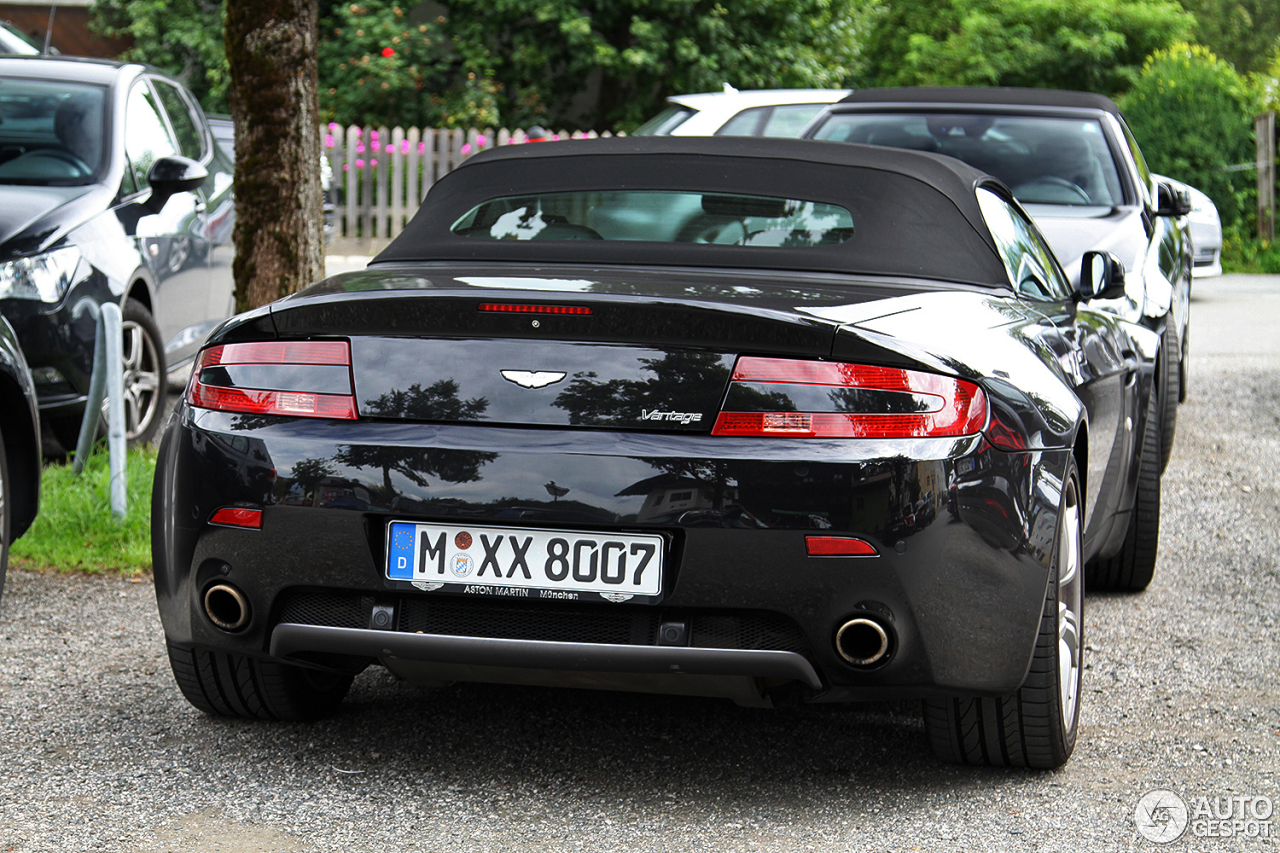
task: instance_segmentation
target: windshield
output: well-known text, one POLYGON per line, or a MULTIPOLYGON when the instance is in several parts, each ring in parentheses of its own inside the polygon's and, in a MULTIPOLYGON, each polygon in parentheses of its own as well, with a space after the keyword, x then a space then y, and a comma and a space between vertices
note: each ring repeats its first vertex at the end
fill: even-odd
POLYGON ((582 191, 506 197, 485 201, 460 218, 451 229, 457 235, 495 240, 595 240, 672 242, 763 247, 806 247, 841 243, 853 236, 854 224, 850 210, 828 203, 770 197, 677 191, 582 191))
POLYGON ((0 81, 0 184, 63 186, 83 185, 95 182, 104 165, 104 109, 106 90, 102 87, 68 82, 8 78, 0 81))
POLYGON ((661 112, 637 128, 631 135, 636 136, 662 136, 671 135, 673 131, 696 113, 693 109, 677 104, 670 104, 661 112))
POLYGON ((35 42, 32 38, 7 22, 0 22, 0 53, 23 55, 37 55, 41 53, 43 45, 35 42))
POLYGON ((834 114, 813 134, 815 139, 869 144, 933 152, 952 156, 1002 180, 1023 204, 1114 206, 1123 203, 1123 192, 1115 162, 1099 123, 1095 120, 978 114, 910 113, 857 113, 834 114))

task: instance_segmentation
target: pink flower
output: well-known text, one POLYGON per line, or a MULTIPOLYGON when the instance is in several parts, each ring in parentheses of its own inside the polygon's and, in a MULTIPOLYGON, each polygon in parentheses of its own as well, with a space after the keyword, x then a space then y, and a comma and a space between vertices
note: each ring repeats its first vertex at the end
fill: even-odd
POLYGON ((335 139, 332 133, 326 134, 324 143, 326 148, 333 148, 335 145, 335 139))
POLYGON ((418 153, 421 154, 425 153, 426 147, 425 141, 418 144, 418 153))
POLYGON ((485 135, 479 134, 476 139, 477 145, 483 147, 487 145, 487 139, 485 135))
POLYGON ((388 143, 385 147, 385 153, 394 153, 395 149, 394 143, 388 143))
POLYGON ((349 171, 351 165, 347 164, 343 164, 343 171, 349 171))
POLYGON ((362 142, 358 142, 356 148, 357 153, 364 153, 366 150, 366 145, 362 142))
POLYGON ((375 130, 371 130, 370 135, 371 140, 375 143, 378 141, 379 135, 379 131, 375 130))
POLYGON ((357 158, 356 163, 357 168, 363 168, 365 164, 365 160, 357 158))
POLYGON ((461 149, 461 153, 464 155, 469 154, 471 150, 471 146, 470 143, 464 143, 461 149))
POLYGON ((408 140, 403 140, 401 144, 401 154, 408 154, 410 149, 410 144, 408 140))
POLYGON ((358 126, 354 126, 355 136, 359 137, 363 135, 363 129, 358 126))
POLYGON ((328 125, 328 129, 330 132, 335 134, 341 132, 341 126, 334 122, 330 122, 328 125))
POLYGON ((376 167, 378 164, 378 160, 374 159, 370 161, 371 168, 372 167, 376 167))

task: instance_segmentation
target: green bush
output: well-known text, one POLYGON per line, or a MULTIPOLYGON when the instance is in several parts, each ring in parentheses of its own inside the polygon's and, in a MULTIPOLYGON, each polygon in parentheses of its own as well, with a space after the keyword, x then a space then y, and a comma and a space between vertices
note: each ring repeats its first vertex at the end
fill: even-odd
POLYGON ((1110 93, 1126 89, 1137 76, 1143 60, 1152 53, 1189 37, 1195 19, 1171 0, 915 0, 877 4, 880 11, 862 45, 870 85, 983 85, 1058 88, 1110 93))
POLYGON ((1237 226, 1224 229, 1222 253, 1222 263, 1224 272, 1259 273, 1280 273, 1280 243, 1258 239, 1251 230, 1246 230, 1237 226))
POLYGON ((320 24, 319 63, 321 118, 344 125, 461 127, 498 125, 496 85, 475 74, 458 71, 442 27, 444 17, 431 22, 412 20, 405 7, 414 5, 406 0, 361 0, 357 3, 339 3, 320 24))
POLYGON ((1119 102, 1152 170, 1191 184, 1210 196, 1217 206, 1225 229, 1253 221, 1256 198, 1256 176, 1252 170, 1227 171, 1227 167, 1251 163, 1255 157, 1254 118, 1262 110, 1262 95, 1230 65, 1202 46, 1181 43, 1150 56, 1134 86, 1119 102))

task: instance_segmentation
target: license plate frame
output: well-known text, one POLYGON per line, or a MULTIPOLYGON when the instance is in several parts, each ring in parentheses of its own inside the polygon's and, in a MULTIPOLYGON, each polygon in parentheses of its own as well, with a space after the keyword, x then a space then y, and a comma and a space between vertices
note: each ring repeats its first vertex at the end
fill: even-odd
POLYGON ((386 524, 386 557, 382 568, 385 579, 400 587, 426 592, 565 601, 657 604, 662 598, 668 539, 663 534, 645 532, 587 531, 557 528, 392 520, 386 524))

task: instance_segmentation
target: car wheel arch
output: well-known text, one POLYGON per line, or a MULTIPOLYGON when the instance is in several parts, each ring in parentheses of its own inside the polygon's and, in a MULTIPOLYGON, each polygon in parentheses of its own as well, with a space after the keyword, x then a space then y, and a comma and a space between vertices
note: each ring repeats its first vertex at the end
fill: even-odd
POLYGON ((1088 423, 1082 418, 1077 426, 1071 452, 1077 468, 1076 474, 1079 482, 1079 500, 1083 517, 1088 518, 1088 507, 1084 504, 1087 495, 1088 449, 1088 423))
POLYGON ((121 302, 122 304, 130 298, 138 302, 151 314, 155 315, 154 306, 150 287, 148 282, 140 276, 135 275, 133 282, 128 289, 121 302))

